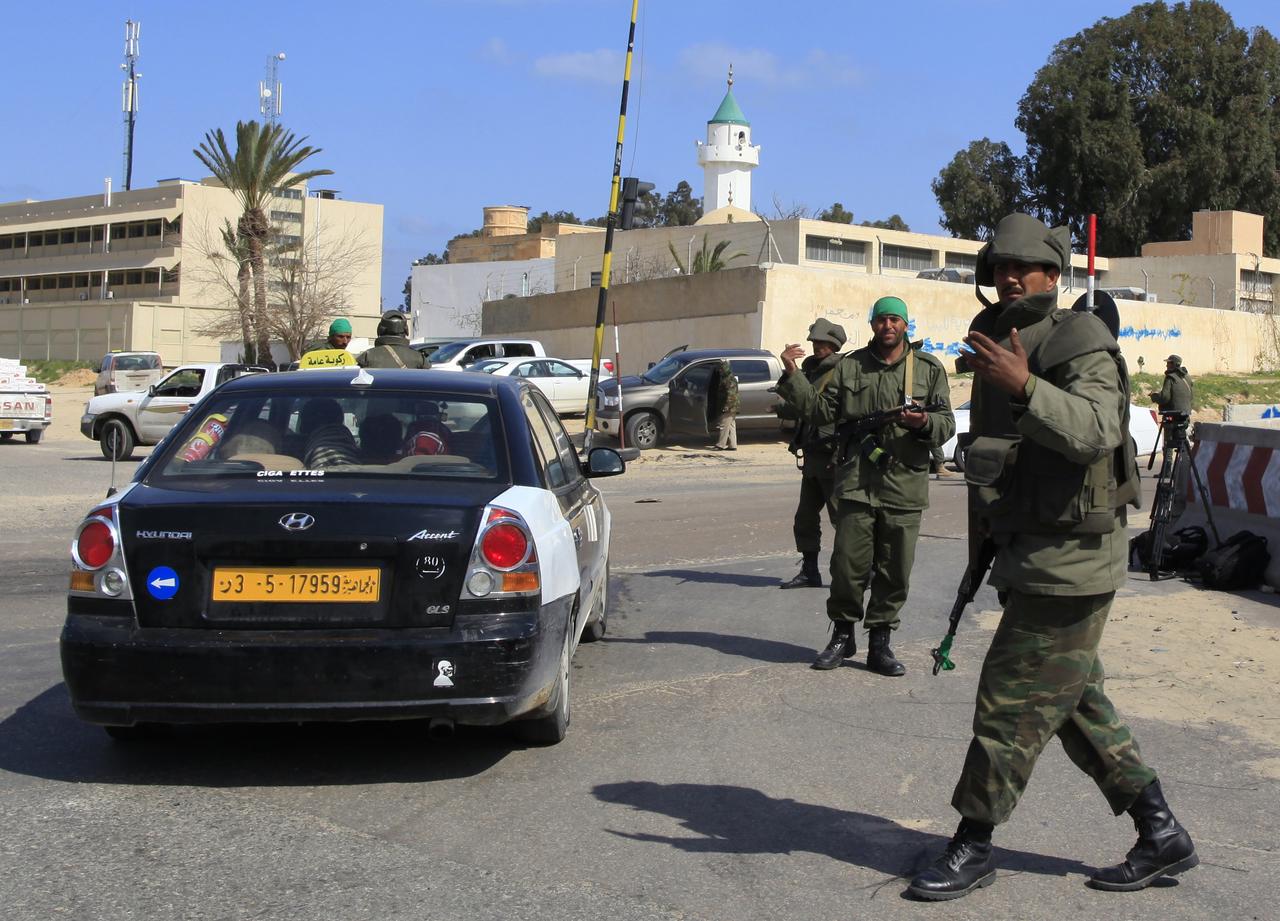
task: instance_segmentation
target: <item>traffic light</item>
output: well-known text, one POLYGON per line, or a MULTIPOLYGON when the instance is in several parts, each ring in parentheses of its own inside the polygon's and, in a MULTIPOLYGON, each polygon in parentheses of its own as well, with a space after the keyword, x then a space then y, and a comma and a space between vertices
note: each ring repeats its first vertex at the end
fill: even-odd
POLYGON ((642 181, 634 177, 624 177, 622 185, 622 204, 620 222, 620 230, 627 230, 632 229, 636 204, 641 196, 654 190, 654 183, 642 181))

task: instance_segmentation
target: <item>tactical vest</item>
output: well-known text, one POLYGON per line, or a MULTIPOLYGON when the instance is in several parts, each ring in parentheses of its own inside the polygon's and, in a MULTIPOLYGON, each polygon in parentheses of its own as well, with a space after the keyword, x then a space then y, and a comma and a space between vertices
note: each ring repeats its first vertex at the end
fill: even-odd
POLYGON ((987 521, 992 532, 1079 535, 1112 533, 1117 511, 1127 505, 1140 506, 1140 490, 1134 443, 1129 434, 1130 387, 1126 366, 1118 345, 1102 322, 1088 314, 1056 308, 1041 320, 1019 328, 1020 339, 1027 352, 1030 370, 1034 376, 1065 389, 1065 374, 1071 360, 1096 351, 1106 351, 1116 364, 1123 398, 1121 443, 1114 451, 1088 465, 1079 464, 1016 432, 1009 395, 990 387, 975 387, 972 418, 980 435, 971 442, 966 457, 966 480, 970 484, 973 511, 987 521))

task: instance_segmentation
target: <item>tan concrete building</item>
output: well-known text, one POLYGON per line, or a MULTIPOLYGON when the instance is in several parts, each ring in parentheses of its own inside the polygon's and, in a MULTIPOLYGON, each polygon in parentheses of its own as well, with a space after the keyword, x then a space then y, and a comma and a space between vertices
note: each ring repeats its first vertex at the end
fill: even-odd
POLYGON ((1233 211, 1217 212, 1201 211, 1193 213, 1191 241, 1146 243, 1139 257, 1111 259, 1108 285, 1129 287, 1143 291, 1166 303, 1268 314, 1275 310, 1275 282, 1280 276, 1280 258, 1263 255, 1264 219, 1262 215, 1233 211))
MULTIPOLYGON (((111 350, 158 350, 166 364, 219 359, 222 339, 206 331, 219 317, 234 313, 234 266, 222 255, 221 230, 227 220, 234 224, 241 211, 233 195, 210 178, 199 182, 172 178, 147 188, 105 195, 0 204, 0 357, 95 360, 111 350)), ((284 260, 322 253, 335 238, 357 240, 366 254, 349 280, 350 315, 356 336, 373 336, 380 310, 382 206, 341 200, 334 193, 298 188, 280 190, 269 213, 284 260)))
POLYGON ((558 240, 571 235, 582 235, 600 240, 605 228, 565 223, 543 224, 537 233, 528 233, 528 207, 504 205, 484 207, 482 228, 479 236, 454 238, 448 245, 448 259, 451 264, 530 260, 556 257, 558 240))

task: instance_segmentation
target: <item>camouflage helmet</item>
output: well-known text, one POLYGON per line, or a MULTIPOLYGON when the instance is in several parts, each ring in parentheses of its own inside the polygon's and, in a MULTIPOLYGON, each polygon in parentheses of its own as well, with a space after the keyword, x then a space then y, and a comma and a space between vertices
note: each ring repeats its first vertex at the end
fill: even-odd
POLYGON ((1013 261, 1054 267, 1061 273, 1069 262, 1071 254, 1071 242, 1068 228, 1060 227, 1051 229, 1035 217, 1021 213, 1013 213, 1000 220, 992 240, 982 247, 978 254, 975 270, 976 282, 979 286, 988 287, 994 285, 993 265, 1003 261, 1013 261))
POLYGON ((838 325, 820 317, 810 326, 806 339, 811 342, 825 342, 831 344, 837 351, 842 348, 847 340, 847 336, 842 326, 838 325))

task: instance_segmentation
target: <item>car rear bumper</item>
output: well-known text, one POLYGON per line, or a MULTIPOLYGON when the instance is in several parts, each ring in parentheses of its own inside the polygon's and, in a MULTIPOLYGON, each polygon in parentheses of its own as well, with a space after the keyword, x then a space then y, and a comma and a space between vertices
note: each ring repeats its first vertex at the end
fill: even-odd
POLYGON ((537 712, 549 702, 572 599, 569 595, 528 614, 459 616, 451 629, 289 630, 253 631, 140 628, 131 619, 87 614, 69 614, 60 640, 63 671, 75 711, 85 721, 106 725, 132 725, 139 722, 185 723, 360 720, 445 717, 461 724, 493 725, 537 712), (450 664, 449 684, 442 683, 442 661, 450 664))

